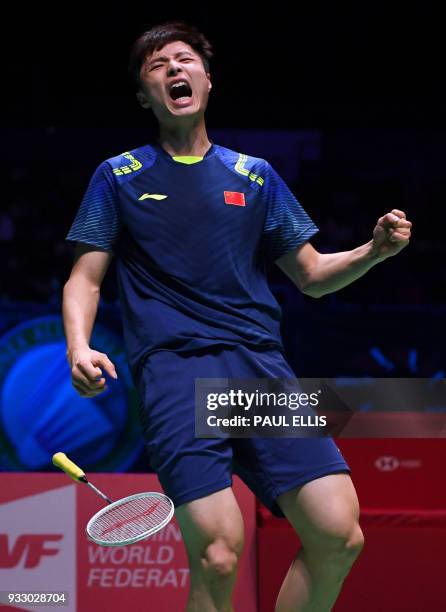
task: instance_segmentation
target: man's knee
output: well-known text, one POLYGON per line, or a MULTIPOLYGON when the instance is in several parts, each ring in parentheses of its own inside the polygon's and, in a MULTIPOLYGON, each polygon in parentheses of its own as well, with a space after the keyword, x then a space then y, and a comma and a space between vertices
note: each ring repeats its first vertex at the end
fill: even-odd
POLYGON ((206 574, 213 578, 225 578, 233 576, 237 569, 238 562, 242 548, 242 541, 232 542, 228 542, 222 538, 218 538, 207 546, 202 561, 202 566, 206 574))
POLYGON ((303 546, 303 551, 308 564, 308 569, 315 575, 324 576, 326 580, 333 584, 341 584, 350 571, 357 559, 364 545, 364 538, 363 533, 358 523, 354 523, 349 531, 341 530, 337 533, 331 531, 323 536, 319 539, 307 542, 303 546))
POLYGON ((200 499, 195 500, 177 508, 177 518, 181 528, 188 555, 192 579, 197 582, 204 580, 213 581, 216 577, 230 576, 236 571, 237 563, 243 547, 244 533, 243 518, 231 488, 227 488, 200 499))
POLYGON ((345 548, 351 555, 355 557, 359 555, 362 550, 364 546, 365 540, 363 532, 358 522, 356 522, 353 527, 350 537, 345 540, 345 548))
POLYGON ((336 533, 330 533, 326 538, 324 542, 323 538, 320 543, 321 552, 325 552, 327 557, 336 560, 340 567, 349 568, 354 562, 361 552, 363 548, 365 540, 361 527, 357 521, 353 521, 347 528, 345 526, 336 533))

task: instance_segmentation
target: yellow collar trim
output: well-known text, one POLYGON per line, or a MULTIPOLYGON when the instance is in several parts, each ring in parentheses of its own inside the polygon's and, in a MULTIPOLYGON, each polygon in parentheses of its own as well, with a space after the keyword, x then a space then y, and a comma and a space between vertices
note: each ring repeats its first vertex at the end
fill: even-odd
POLYGON ((177 157, 172 157, 173 160, 179 163, 188 164, 194 164, 202 161, 204 157, 194 156, 175 156, 177 157))

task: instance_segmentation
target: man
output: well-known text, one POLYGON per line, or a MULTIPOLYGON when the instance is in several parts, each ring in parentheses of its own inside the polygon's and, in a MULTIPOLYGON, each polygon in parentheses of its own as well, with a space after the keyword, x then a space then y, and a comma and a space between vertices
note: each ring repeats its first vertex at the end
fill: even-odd
POLYGON ((393 210, 379 219, 369 242, 349 252, 320 255, 308 241, 318 230, 277 174, 266 161, 240 154, 208 141, 204 116, 212 85, 209 70, 211 47, 201 32, 180 22, 155 27, 136 40, 129 68, 138 87, 137 97, 143 108, 152 109, 159 123, 159 142, 105 161, 95 173, 67 238, 78 243, 74 267, 64 290, 63 313, 73 385, 82 397, 93 397, 105 389, 104 371, 116 379, 116 371, 109 359, 89 346, 102 281, 113 254, 116 258, 128 358, 141 401, 141 417, 150 461, 168 495, 173 499, 189 558, 191 586, 187 611, 231 611, 231 595, 243 542, 243 521, 231 488, 232 473, 237 473, 275 514, 286 517, 298 532, 303 546, 285 578, 277 603, 277 612, 330 610, 338 595, 344 579, 363 546, 363 536, 358 523, 359 507, 348 466, 331 438, 198 439, 194 437, 194 382, 196 378, 289 378, 295 376, 284 359, 279 330, 280 311, 265 281, 264 262, 271 257, 304 293, 316 298, 350 284, 377 263, 395 254, 408 244, 411 225, 402 211, 393 210))

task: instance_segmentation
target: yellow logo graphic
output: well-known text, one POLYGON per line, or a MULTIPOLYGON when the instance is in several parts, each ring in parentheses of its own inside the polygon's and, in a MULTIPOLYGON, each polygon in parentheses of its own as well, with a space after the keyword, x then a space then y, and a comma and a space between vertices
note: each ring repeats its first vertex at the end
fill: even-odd
POLYGON ((113 173, 118 176, 136 171, 142 168, 142 164, 131 154, 128 152, 123 153, 123 157, 127 159, 131 162, 129 165, 125 165, 118 168, 113 169, 113 173))
POLYGON ((246 168, 245 169, 245 164, 248 160, 247 156, 243 154, 239 154, 239 158, 237 163, 235 166, 235 170, 239 173, 243 175, 248 177, 251 181, 256 182, 263 187, 264 182, 263 178, 255 174, 246 168))
POLYGON ((141 201, 147 199, 163 200, 167 198, 168 196, 166 195, 145 193, 139 197, 138 200, 141 201))

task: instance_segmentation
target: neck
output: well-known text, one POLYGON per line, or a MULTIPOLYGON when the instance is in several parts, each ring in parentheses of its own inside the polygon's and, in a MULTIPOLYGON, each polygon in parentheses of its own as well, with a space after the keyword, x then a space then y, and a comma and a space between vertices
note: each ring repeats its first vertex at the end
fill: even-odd
POLYGON ((172 156, 193 156, 204 157, 211 145, 208 138, 204 121, 192 126, 189 125, 185 126, 178 125, 174 126, 170 125, 160 125, 160 132, 159 143, 164 150, 172 156))

